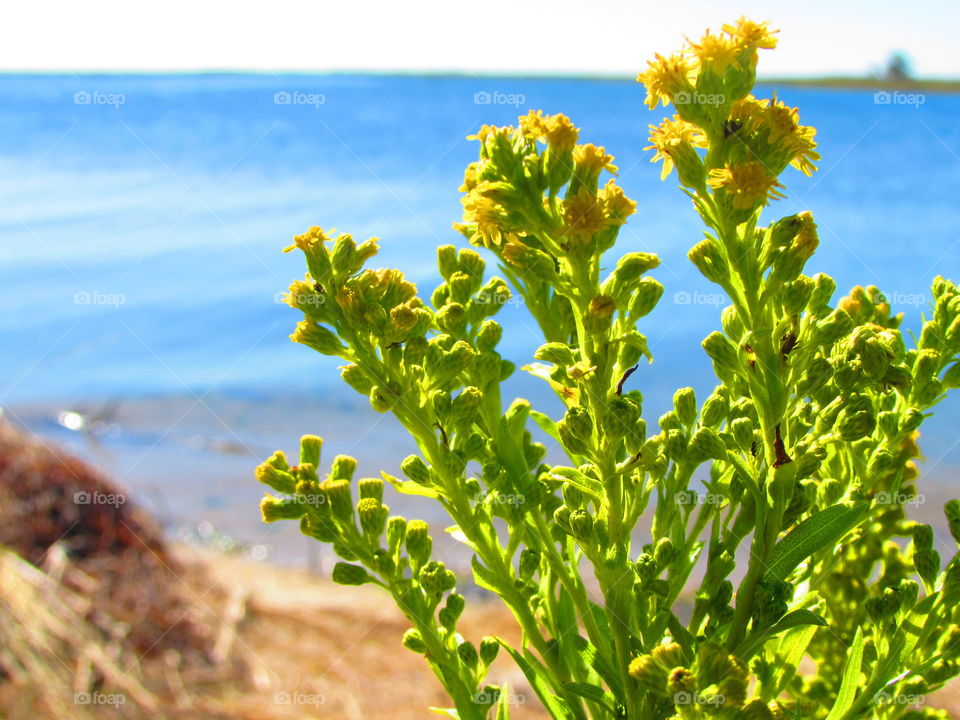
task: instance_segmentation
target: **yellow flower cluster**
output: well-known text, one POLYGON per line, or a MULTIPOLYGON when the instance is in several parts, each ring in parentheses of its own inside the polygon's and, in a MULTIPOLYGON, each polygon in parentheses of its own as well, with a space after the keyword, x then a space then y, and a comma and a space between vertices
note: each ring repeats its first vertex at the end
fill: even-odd
POLYGON ((463 222, 454 225, 473 242, 491 248, 503 248, 509 243, 519 244, 528 234, 552 237, 560 246, 568 248, 586 243, 598 233, 621 226, 637 207, 612 180, 602 189, 598 187, 600 174, 604 171, 615 174, 617 170, 613 157, 602 147, 591 144, 577 144, 579 131, 565 115, 544 115, 542 111, 532 111, 519 119, 517 127, 483 126, 472 138, 482 143, 480 160, 467 167, 462 187, 463 222), (560 200, 555 195, 563 184, 568 185, 565 199, 560 200))
POLYGON ((694 91, 700 73, 722 76, 730 69, 752 69, 756 67, 759 49, 773 49, 776 45, 775 31, 768 30, 768 23, 756 23, 743 17, 734 25, 724 25, 720 34, 713 34, 708 31, 698 43, 692 43, 679 53, 665 57, 658 54, 649 62, 647 70, 638 75, 637 80, 645 85, 647 92, 647 105, 654 110, 661 101, 665 105, 673 102, 678 93, 694 91))
POLYGON ((785 187, 777 181, 777 177, 769 171, 761 162, 752 161, 743 164, 733 165, 711 170, 709 174, 708 183, 714 189, 722 189, 732 196, 733 207, 737 209, 752 209, 760 202, 784 197, 777 189, 785 187))

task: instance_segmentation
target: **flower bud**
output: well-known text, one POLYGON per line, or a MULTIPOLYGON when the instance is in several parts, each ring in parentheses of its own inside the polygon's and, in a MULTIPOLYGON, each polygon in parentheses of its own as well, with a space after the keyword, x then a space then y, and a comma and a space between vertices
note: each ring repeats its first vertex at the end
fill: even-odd
POLYGON ((582 509, 578 509, 571 512, 569 518, 569 522, 573 535, 582 542, 587 543, 592 543, 594 539, 593 526, 593 519, 588 512, 582 509))
POLYGON ((484 636, 481 641, 479 654, 482 664, 488 667, 495 659, 499 653, 500 644, 494 637, 488 636, 484 636))
POLYGON ((464 306, 457 302, 450 302, 439 309, 436 314, 437 323, 443 331, 454 336, 461 336, 465 331, 467 323, 467 319, 464 306))
POLYGON ((755 436, 753 423, 749 418, 741 417, 733 421, 731 425, 732 434, 737 445, 743 452, 749 453, 753 444, 755 436))
POLYGON ((830 344, 835 342, 850 332, 855 325, 853 320, 845 310, 837 308, 831 314, 817 322, 814 329, 814 338, 817 344, 830 344))
POLYGON ((557 280, 556 262, 553 257, 544 252, 531 247, 519 242, 508 242, 503 246, 502 255, 507 264, 520 270, 528 273, 548 283, 554 284, 557 280))
POLYGON ((406 520, 400 516, 389 517, 386 533, 387 539, 387 545, 391 553, 395 553, 404 541, 406 533, 406 520))
POLYGON ((469 386, 463 389, 456 397, 452 399, 449 418, 451 422, 456 423, 472 421, 476 414, 479 407, 482 403, 483 399, 483 394, 477 387, 469 386))
POLYGON ((532 578, 535 573, 539 568, 541 558, 541 554, 539 550, 532 548, 525 548, 520 555, 518 570, 518 576, 523 580, 528 580, 532 578))
POLYGON ((914 545, 919 549, 929 549, 933 547, 934 535, 933 529, 930 525, 926 525, 921 523, 916 523, 910 529, 911 534, 914 545))
MULTIPOLYGON (((420 570, 418 574, 418 579, 425 593, 429 596, 438 597, 443 593, 454 588, 456 584, 456 576, 450 571, 445 566, 442 562, 434 561, 428 561, 420 570)), ((408 533, 408 549, 409 547, 409 531, 408 533)))
POLYGON ((325 327, 310 320, 302 320, 297 325, 294 333, 290 335, 290 339, 297 343, 305 345, 324 355, 342 355, 346 350, 335 333, 325 327))
POLYGON ((363 567, 357 565, 341 562, 335 564, 332 574, 332 579, 336 584, 351 586, 357 586, 365 584, 373 580, 363 567))
POLYGON ((840 437, 846 442, 852 442, 858 440, 871 434, 876 426, 876 418, 871 410, 864 410, 852 413, 842 412, 837 427, 840 437))
POLYGON ((406 535, 405 539, 407 551, 411 559, 417 567, 426 563, 430 556, 432 551, 432 540, 428 534, 429 530, 427 523, 421 520, 414 520, 407 523, 406 535))
POLYGON ((910 408, 900 417, 899 432, 904 435, 910 434, 919 428, 924 419, 923 413, 919 410, 915 408, 910 408))
POLYGON ((261 500, 260 507, 262 518, 264 522, 271 523, 279 520, 290 519, 299 519, 306 513, 306 506, 296 499, 282 499, 271 496, 266 496, 261 500))
POLYGON ((836 282, 829 276, 822 273, 819 273, 813 277, 814 283, 814 288, 808 303, 807 307, 810 312, 816 315, 820 315, 826 309, 836 289, 836 282))
POLYGON ((580 406, 574 406, 568 409, 563 419, 558 424, 558 430, 561 440, 568 451, 577 454, 583 454, 588 452, 593 434, 593 420, 588 411, 580 406))
POLYGON ((323 439, 314 435, 305 435, 301 437, 300 448, 299 461, 301 465, 310 464, 315 468, 319 466, 323 441, 323 439))
POLYGON ((370 497, 365 497, 360 499, 357 505, 357 512, 359 519, 361 528, 365 536, 372 540, 378 539, 383 533, 389 512, 389 508, 381 504, 377 499, 370 497))
POLYGON ((439 613, 439 618, 442 625, 447 629, 452 631, 455 627, 457 621, 462 614, 465 606, 465 598, 461 595, 456 593, 452 593, 447 596, 444 608, 439 613))
POLYGON ((668 671, 650 655, 642 655, 633 659, 629 666, 629 674, 644 688, 649 692, 661 697, 665 697, 668 678, 668 671))
POLYGON ((415 455, 410 455, 401 462, 401 470, 410 480, 418 484, 429 488, 432 484, 431 471, 419 456, 415 455))
POLYGON ((673 563, 678 558, 678 553, 672 542, 669 538, 661 538, 655 546, 653 556, 657 566, 661 570, 673 563))
POLYGON ((693 388, 687 387, 676 390, 673 399, 673 407, 682 425, 686 427, 690 427, 696 422, 697 416, 697 405, 695 395, 693 388))
POLYGON ((344 523, 353 523, 354 511, 351 495, 350 483, 346 480, 340 480, 328 479, 321 484, 321 488, 329 499, 332 512, 335 518, 344 523))
POLYGON ((278 467, 278 463, 273 459, 277 456, 276 452, 271 458, 256 467, 255 472, 255 476, 258 481, 267 485, 278 492, 286 494, 291 494, 294 492, 296 481, 293 475, 278 467))
POLYGON ((457 261, 456 248, 452 245, 444 245, 437 247, 438 265, 441 275, 445 280, 449 280, 451 275, 459 270, 459 264, 457 261))
POLYGON ((703 340, 702 346, 713 362, 718 376, 724 379, 742 371, 737 348, 728 338, 718 331, 714 331, 703 340))
POLYGON ((337 455, 334 459, 331 467, 330 480, 351 480, 357 465, 357 461, 353 457, 345 455, 337 455))
POLYGON ((692 247, 688 253, 688 258, 707 279, 715 283, 722 283, 729 273, 729 267, 720 244, 713 237, 707 237, 692 247))
POLYGON ((502 336, 502 328, 499 323, 491 319, 487 319, 483 321, 477 336, 477 348, 483 353, 492 351, 500 341, 502 336))
POLYGON ((411 628, 404 633, 402 640, 402 645, 409 650, 419 654, 427 654, 427 647, 424 641, 421 634, 418 630, 411 628))
POLYGON ((691 454, 698 459, 700 458, 717 460, 724 459, 727 451, 724 443, 715 431, 706 427, 701 427, 696 430, 690 442, 690 450, 691 454))
POLYGON ((727 416, 729 407, 726 397, 715 393, 708 397, 701 411, 701 424, 707 427, 716 429, 723 421, 727 416))
POLYGON ((371 498, 377 501, 378 503, 382 501, 384 483, 382 479, 378 478, 364 478, 359 481, 358 486, 359 496, 361 499, 366 498, 371 498))
POLYGON ((895 438, 898 435, 899 417, 898 413, 894 411, 883 411, 877 415, 877 424, 886 439, 890 440, 895 438))
POLYGON ((811 298, 815 285, 815 281, 811 278, 801 274, 797 279, 787 284, 783 290, 782 299, 784 310, 787 315, 797 315, 801 314, 811 298))
POLYGON ((650 277, 643 277, 636 285, 633 291, 628 310, 631 317, 636 318, 644 317, 652 311, 659 301, 664 291, 663 285, 658 281, 650 277))
POLYGON ((467 641, 460 644, 457 648, 457 653, 461 660, 467 667, 472 669, 477 667, 478 661, 478 654, 474 645, 471 642, 467 641))
POLYGON ((933 585, 940 570, 940 557, 938 552, 932 548, 920 548, 914 551, 914 565, 918 575, 922 578, 929 587, 933 585))

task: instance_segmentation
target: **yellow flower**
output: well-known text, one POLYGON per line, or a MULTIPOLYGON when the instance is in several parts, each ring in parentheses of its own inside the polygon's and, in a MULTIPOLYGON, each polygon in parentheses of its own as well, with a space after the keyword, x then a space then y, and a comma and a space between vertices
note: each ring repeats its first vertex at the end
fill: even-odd
POLYGON ((749 20, 745 17, 741 17, 735 25, 724 24, 722 30, 740 45, 751 48, 774 49, 777 44, 777 39, 772 36, 780 30, 768 30, 768 22, 756 23, 749 20))
POLYGON ((739 60, 743 51, 732 39, 719 35, 713 35, 708 30, 698 44, 691 42, 691 47, 701 66, 721 75, 731 66, 739 68, 740 64, 739 60))
POLYGON ((509 136, 515 128, 508 126, 499 127, 490 125, 482 125, 476 134, 467 136, 467 140, 477 140, 482 144, 486 145, 488 140, 494 139, 498 136, 509 136))
POLYGON ((472 162, 466 167, 464 174, 464 180, 459 189, 460 192, 470 192, 478 183, 478 162, 472 162))
POLYGON ((722 169, 710 170, 708 182, 715 189, 723 189, 732 196, 733 207, 739 209, 751 209, 761 200, 765 203, 770 199, 776 199, 784 197, 777 189, 783 187, 771 173, 759 162, 753 161, 738 165, 728 165, 722 169))
POLYGON ((809 210, 799 213, 798 217, 801 221, 801 228, 791 244, 794 249, 804 257, 808 259, 813 255, 819 244, 819 237, 817 231, 817 227, 809 210))
POLYGON ((599 172, 605 169, 615 174, 618 169, 613 163, 614 156, 606 154, 605 149, 591 144, 577 145, 574 150, 573 156, 574 162, 578 168, 583 170, 587 175, 599 174, 599 172))
POLYGON ((673 118, 666 119, 658 126, 650 125, 651 133, 649 140, 652 144, 644 149, 657 151, 651 162, 663 161, 661 180, 667 177, 674 166, 679 153, 689 148, 706 146, 706 139, 702 132, 694 125, 674 115, 673 118))
POLYGON ((462 202, 464 209, 464 220, 466 224, 474 224, 478 234, 486 247, 501 244, 503 236, 501 229, 501 224, 503 220, 503 210, 495 201, 483 192, 484 188, 488 183, 481 183, 463 197, 462 202))
POLYGON ((529 140, 536 141, 546 139, 547 129, 547 118, 544 118, 542 109, 535 111, 531 109, 526 116, 522 116, 519 120, 519 126, 522 133, 529 140))
POLYGON ((579 131, 573 124, 568 117, 562 114, 545 117, 546 129, 545 133, 547 141, 552 151, 559 154, 572 150, 576 143, 579 131))
POLYGON ((647 72, 638 74, 637 81, 643 83, 647 90, 646 103, 650 109, 655 109, 660 101, 665 105, 669 104, 678 92, 687 90, 695 73, 695 68, 683 54, 676 54, 666 57, 656 54, 654 60, 649 61, 647 72))
POLYGON ((610 225, 620 226, 624 224, 627 218, 636 211, 637 203, 626 197, 621 188, 615 184, 614 180, 610 179, 606 185, 598 194, 599 200, 603 203, 606 216, 610 225))
POLYGON ((572 197, 564 200, 564 217, 568 234, 575 239, 587 239, 608 226, 603 204, 597 196, 583 190, 572 197))
POLYGON ((800 126, 795 134, 790 138, 789 147, 792 156, 791 165, 808 176, 817 169, 813 162, 820 160, 820 155, 815 150, 817 144, 814 140, 815 128, 808 126, 800 126))

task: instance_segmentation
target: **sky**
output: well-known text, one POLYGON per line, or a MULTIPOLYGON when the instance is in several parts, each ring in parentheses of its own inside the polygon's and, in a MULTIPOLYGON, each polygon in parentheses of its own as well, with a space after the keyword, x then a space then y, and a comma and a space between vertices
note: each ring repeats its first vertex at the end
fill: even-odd
POLYGON ((654 51, 668 52, 678 47, 683 37, 697 38, 708 26, 715 28, 744 14, 754 20, 767 20, 782 30, 779 50, 763 59, 760 74, 767 76, 865 75, 883 66, 893 50, 907 53, 918 75, 929 77, 960 77, 956 30, 960 22, 960 4, 952 0, 893 2, 886 0, 697 1, 601 0, 412 0, 405 2, 350 0, 270 0, 264 3, 224 2, 220 0, 166 0, 152 3, 127 0, 35 0, 5 3, 0 13, 0 69, 11 71, 188 71, 241 70, 270 72, 352 70, 546 74, 633 74, 654 51))

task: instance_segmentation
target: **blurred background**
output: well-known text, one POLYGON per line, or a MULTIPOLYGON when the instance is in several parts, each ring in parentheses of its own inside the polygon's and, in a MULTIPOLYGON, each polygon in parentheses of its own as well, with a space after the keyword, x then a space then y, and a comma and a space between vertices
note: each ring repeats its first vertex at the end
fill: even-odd
MULTIPOLYGON (((94 478, 110 478, 116 513, 143 508, 154 528, 148 546, 179 540, 285 566, 323 570, 327 562, 290 524, 262 525, 257 507, 262 491, 251 468, 277 447, 293 453, 302 432, 326 437, 325 454, 357 454, 362 475, 393 472, 413 447, 389 417, 379 416, 337 377, 336 362, 288 341, 299 314, 280 301, 287 284, 304 273, 301 256, 280 251, 311 224, 381 239, 380 265, 401 268, 427 295, 437 282, 434 247, 465 242, 451 226, 461 215, 459 183, 477 147, 465 138, 483 124, 510 124, 530 109, 568 113, 585 139, 615 154, 621 185, 639 208, 621 234, 620 250, 660 253, 664 301, 643 323, 655 361, 634 375, 651 419, 666 411, 675 388, 692 384, 703 399, 715 383, 699 341, 717 326, 724 301, 684 258, 702 231, 686 197, 649 162, 647 128, 665 113, 646 109, 643 88, 632 79, 650 57, 744 14, 782 29, 779 48, 761 54, 759 95, 775 92, 819 132, 820 171, 811 178, 787 171, 788 197, 769 208, 769 217, 811 209, 823 241, 807 272, 830 272, 844 295, 853 285, 878 285, 912 330, 929 307, 931 279, 939 273, 956 280, 960 266, 960 83, 960 57, 954 41, 960 6, 943 2, 763 2, 591 3, 492 0, 479 6, 443 2, 304 4, 282 0, 249 12, 231 4, 173 1, 152 7, 120 2, 43 2, 5 7, 0 28, 0 407, 10 436, 5 450, 20 458, 24 430, 53 445, 37 452, 53 465, 75 455, 94 478)), ((925 431, 924 498, 917 511, 937 517, 960 463, 958 403, 946 402, 925 431)), ((498 318, 505 326, 504 354, 522 365, 540 343, 519 306, 508 303, 498 318)), ((517 372, 508 389, 554 412, 558 407, 538 381, 517 372)), ((413 499, 396 498, 394 511, 439 520, 413 499)), ((32 548, 45 563, 63 525, 53 524, 50 537, 32 548)), ((328 716, 350 718, 349 707, 328 716)))

